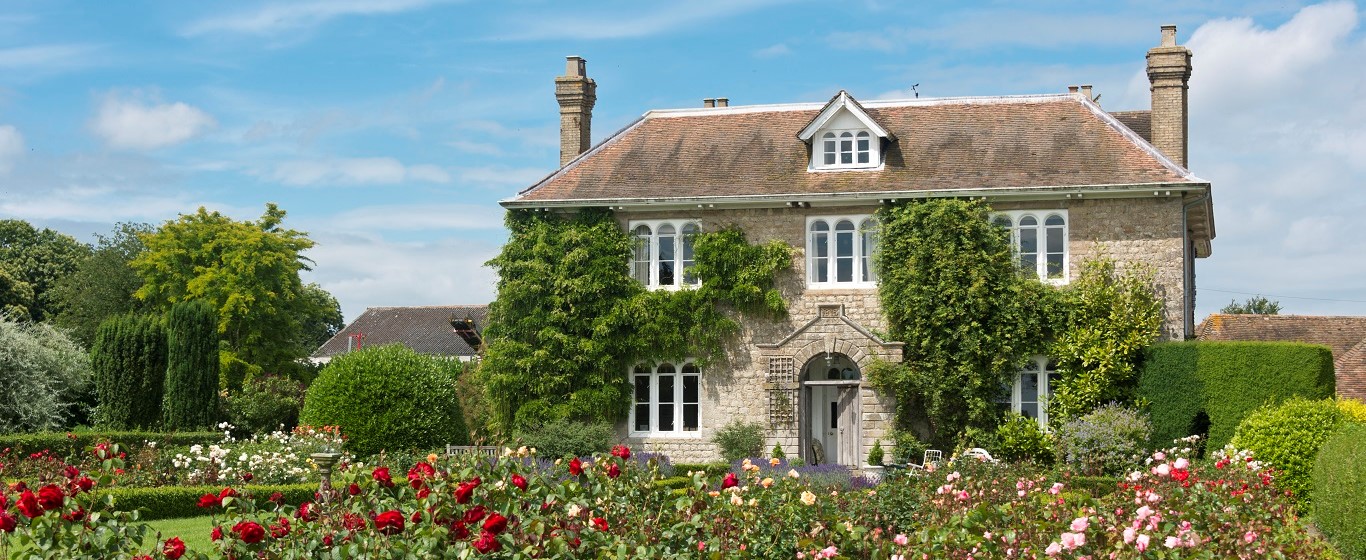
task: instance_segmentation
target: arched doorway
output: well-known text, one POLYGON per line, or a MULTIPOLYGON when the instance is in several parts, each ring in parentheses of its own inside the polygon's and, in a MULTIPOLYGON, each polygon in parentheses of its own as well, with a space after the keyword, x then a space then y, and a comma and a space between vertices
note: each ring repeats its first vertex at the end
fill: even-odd
POLYGON ((801 377, 802 418, 800 422, 803 459, 809 464, 838 464, 856 467, 860 464, 859 401, 858 396, 861 372, 857 364, 846 355, 838 353, 822 353, 813 357, 803 366, 801 377))

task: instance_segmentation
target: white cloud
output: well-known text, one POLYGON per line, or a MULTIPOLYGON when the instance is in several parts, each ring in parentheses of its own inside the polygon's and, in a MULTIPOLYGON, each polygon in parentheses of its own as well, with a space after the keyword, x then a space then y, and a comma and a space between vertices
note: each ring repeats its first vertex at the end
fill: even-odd
POLYGON ((300 30, 318 26, 338 17, 394 14, 421 8, 434 4, 435 0, 322 0, 267 3, 251 10, 208 17, 191 23, 182 30, 184 36, 196 36, 219 33, 257 35, 268 35, 300 30))
MULTIPOLYGON (((628 4, 631 8, 644 7, 645 11, 619 7, 582 15, 559 13, 518 14, 512 20, 514 29, 492 38, 499 40, 542 40, 565 39, 593 40, 649 37, 687 27, 706 21, 736 16, 752 10, 779 3, 783 0, 695 0, 687 2, 644 3, 628 4)), ((561 4, 575 12, 585 11, 578 3, 561 4)))
POLYGON ((12 170, 15 162, 24 154, 25 144, 22 134, 13 125, 0 125, 0 174, 7 174, 12 170))
POLYGON ((371 157, 367 158, 347 158, 323 160, 293 160, 279 163, 266 176, 270 179, 289 185, 301 186, 323 184, 365 185, 384 184, 397 184, 407 182, 450 183, 451 177, 445 170, 435 165, 422 165, 406 166, 393 157, 371 157))
POLYGON ((0 49, 0 68, 8 69, 25 68, 80 65, 84 63, 88 55, 97 48, 93 45, 77 44, 52 44, 0 49))
POLYGON ((90 123, 91 130, 111 147, 122 149, 144 150, 160 148, 180 143, 202 134, 215 127, 217 123, 214 118, 202 110, 181 102, 169 103, 149 102, 138 99, 136 94, 131 98, 124 98, 112 93, 105 96, 95 116, 90 123))
POLYGON ((1066 14, 1002 10, 957 13, 952 20, 928 26, 892 26, 879 30, 841 31, 827 35, 827 43, 834 48, 901 52, 913 46, 929 44, 944 48, 963 50, 1002 46, 1037 48, 1053 48, 1071 45, 1088 45, 1119 44, 1146 36, 1148 31, 1132 24, 1131 19, 1123 15, 1066 14))
POLYGON ((754 52, 754 56, 758 58, 772 58, 791 54, 791 49, 784 43, 779 43, 758 50, 754 52))
POLYGON ((439 230, 496 230, 503 227, 503 210, 496 206, 484 206, 464 204, 424 204, 420 205, 374 205, 343 212, 327 219, 329 227, 351 231, 416 231, 439 230))
POLYGON ((514 168, 503 166, 488 166, 456 169, 460 182, 471 186, 495 188, 516 187, 527 187, 549 174, 549 170, 538 168, 514 168))

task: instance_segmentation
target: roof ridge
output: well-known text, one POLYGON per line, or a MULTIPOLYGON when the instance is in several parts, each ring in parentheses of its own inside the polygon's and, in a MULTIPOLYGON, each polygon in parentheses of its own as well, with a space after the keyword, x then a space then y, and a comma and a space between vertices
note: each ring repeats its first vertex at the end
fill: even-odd
MULTIPOLYGON (((989 95, 985 96, 955 96, 932 98, 882 99, 858 101, 861 106, 868 109, 880 108, 974 104, 1037 103, 1066 101, 1073 97, 1068 93, 1049 93, 1044 94, 989 95)), ((767 104, 733 105, 726 107, 694 107, 650 109, 642 115, 641 119, 690 117, 695 116, 713 116, 773 112, 784 112, 810 110, 819 110, 828 105, 830 101, 818 102, 794 102, 767 104)))

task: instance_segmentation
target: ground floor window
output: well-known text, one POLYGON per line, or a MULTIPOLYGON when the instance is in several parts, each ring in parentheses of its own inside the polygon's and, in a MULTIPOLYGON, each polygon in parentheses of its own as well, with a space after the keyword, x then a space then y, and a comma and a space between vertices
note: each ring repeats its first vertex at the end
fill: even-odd
POLYGON ((637 365, 632 369, 633 399, 630 422, 632 434, 645 436, 696 435, 699 427, 700 370, 693 362, 686 362, 680 365, 661 363, 655 366, 637 365))
POLYGON ((1004 387, 998 402, 1002 407, 1038 421, 1041 427, 1046 427, 1048 420, 1046 408, 1048 401, 1053 394, 1054 388, 1060 377, 1056 370, 1056 364, 1043 356, 1034 356, 1024 368, 1015 374, 1011 386, 1004 387))

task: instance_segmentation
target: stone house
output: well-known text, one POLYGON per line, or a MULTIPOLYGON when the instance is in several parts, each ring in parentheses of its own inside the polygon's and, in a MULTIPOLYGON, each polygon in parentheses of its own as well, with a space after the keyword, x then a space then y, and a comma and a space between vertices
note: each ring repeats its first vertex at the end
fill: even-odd
POLYGON ((1333 351, 1336 393, 1340 397, 1366 401, 1366 316, 1352 316, 1261 315, 1257 314, 1211 314, 1200 323, 1195 334, 1200 341, 1298 342, 1328 346, 1333 351))
MULTIPOLYGON (((637 242, 631 274, 648 287, 672 291, 700 281, 685 273, 692 259, 691 233, 738 225, 754 244, 778 238, 795 249, 791 272, 779 277, 791 311, 786 321, 747 320, 737 348, 706 372, 690 362, 638 366, 628 372, 635 389, 630 416, 617 427, 627 441, 690 463, 719 457, 709 436, 732 419, 760 420, 770 427, 768 446, 778 441, 790 455, 860 467, 875 440, 888 441, 893 403, 867 385, 862 372, 874 358, 900 360, 903 345, 874 335, 886 328, 869 259, 876 246, 875 210, 891 201, 940 197, 984 197, 996 213, 994 220, 1010 230, 1020 264, 1045 283, 1064 284, 1078 274, 1080 263, 1103 250, 1121 263, 1145 263, 1155 268, 1164 308, 1164 337, 1179 340, 1194 335, 1194 261, 1210 254, 1214 230, 1210 184, 1187 170, 1187 85, 1191 70, 1191 51, 1176 44, 1175 26, 1165 26, 1160 45, 1147 53, 1152 99, 1151 111, 1106 112, 1092 98, 1090 85, 1045 95, 863 101, 840 90, 827 102, 731 106, 726 98, 707 99, 701 108, 652 110, 594 147, 589 142, 596 86, 580 57, 568 57, 567 72, 554 80, 561 114, 561 169, 502 203, 508 210, 567 211, 587 207, 608 207, 637 242)), ((1048 359, 1039 356, 1011 388, 1010 407, 1041 420, 1050 375, 1048 359)))

